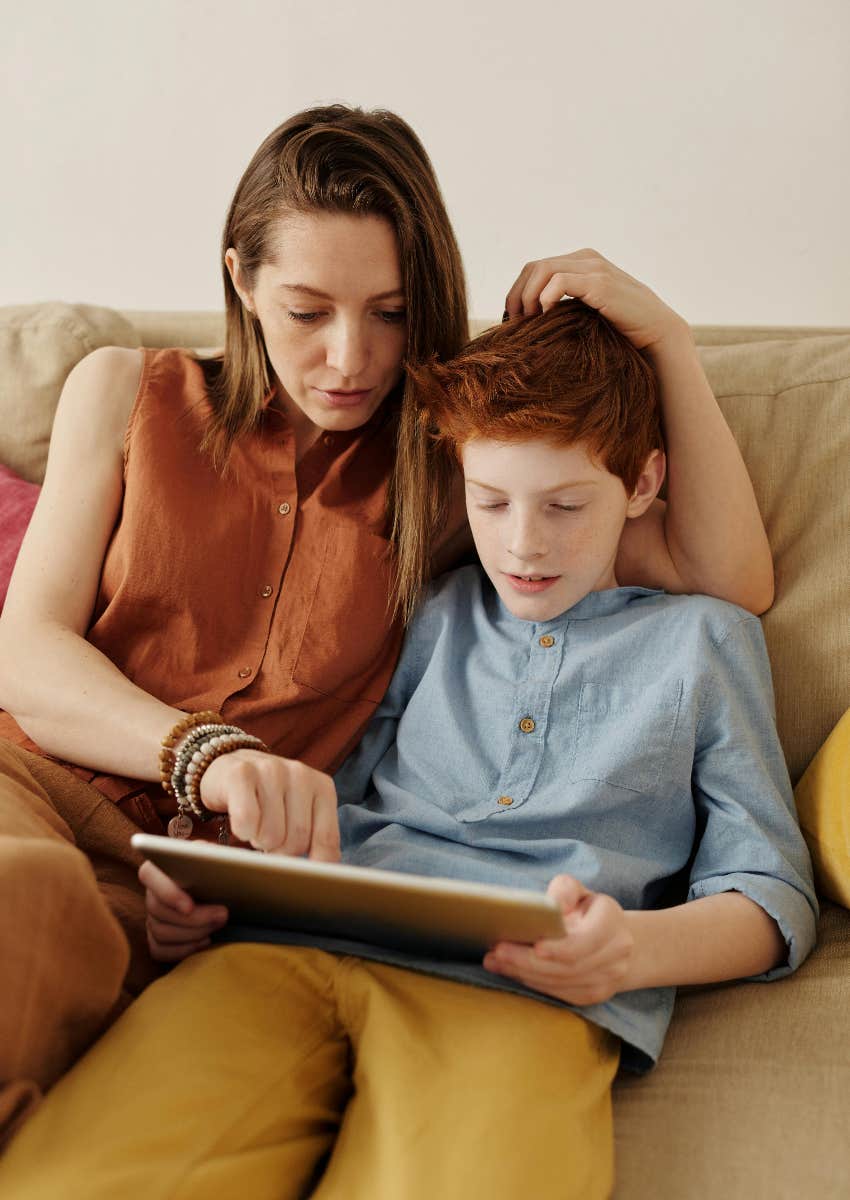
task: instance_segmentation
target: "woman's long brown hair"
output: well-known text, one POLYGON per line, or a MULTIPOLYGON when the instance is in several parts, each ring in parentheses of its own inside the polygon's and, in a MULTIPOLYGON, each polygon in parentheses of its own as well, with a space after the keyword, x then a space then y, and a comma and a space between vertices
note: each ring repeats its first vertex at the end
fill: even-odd
MULTIPOLYGON (((392 112, 334 105, 306 110, 288 119, 264 140, 243 174, 228 212, 221 243, 226 316, 223 358, 205 363, 213 413, 204 444, 219 467, 225 464, 234 440, 256 425, 274 378, 259 325, 241 302, 223 260, 227 250, 234 247, 249 289, 261 264, 270 258, 274 222, 288 212, 336 212, 381 216, 391 223, 396 235, 407 308, 406 362, 415 365, 435 355, 440 361, 456 354, 468 338, 466 291, 460 255, 432 165, 418 137, 406 122, 392 112)), ((427 436, 427 423, 405 376, 399 416, 397 460, 387 499, 398 563, 396 609, 409 616, 427 574, 433 537, 445 523, 452 466, 449 456, 427 436)))

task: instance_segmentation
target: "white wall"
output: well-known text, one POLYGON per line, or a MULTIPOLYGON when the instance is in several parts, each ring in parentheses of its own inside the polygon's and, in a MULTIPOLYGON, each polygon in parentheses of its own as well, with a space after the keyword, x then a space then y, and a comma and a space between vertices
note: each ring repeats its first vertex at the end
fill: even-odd
POLYGON ((465 256, 474 314, 499 315, 506 289, 527 259, 592 245, 647 281, 694 322, 849 324, 850 313, 850 4, 845 0, 607 0, 420 1, 248 0, 146 0, 131 7, 119 0, 8 0, 2 26, 0 120, 0 304, 58 298, 134 308, 219 308, 218 238, 233 186, 257 144, 284 116, 311 103, 336 99, 399 110, 420 133, 434 160, 465 256))

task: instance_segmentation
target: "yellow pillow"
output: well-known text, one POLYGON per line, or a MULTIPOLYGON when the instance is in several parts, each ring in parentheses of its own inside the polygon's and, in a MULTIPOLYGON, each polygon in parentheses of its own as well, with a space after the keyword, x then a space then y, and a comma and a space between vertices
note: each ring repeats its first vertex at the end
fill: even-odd
POLYGON ((801 778, 795 790, 795 797, 802 830, 812 856, 817 888, 820 894, 850 909, 850 710, 847 711, 828 738, 801 778))

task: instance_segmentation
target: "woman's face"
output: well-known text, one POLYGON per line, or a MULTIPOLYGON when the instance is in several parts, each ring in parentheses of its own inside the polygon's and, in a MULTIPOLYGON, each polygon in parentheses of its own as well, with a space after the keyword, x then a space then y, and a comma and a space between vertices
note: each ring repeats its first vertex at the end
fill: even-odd
POLYGON ((271 259, 260 267, 250 289, 244 286, 236 253, 228 249, 226 261, 240 297, 257 315, 276 377, 280 403, 292 423, 300 453, 323 431, 353 430, 368 421, 401 377, 406 340, 405 298, 395 234, 389 222, 378 216, 331 213, 298 213, 280 217, 271 244, 271 259))

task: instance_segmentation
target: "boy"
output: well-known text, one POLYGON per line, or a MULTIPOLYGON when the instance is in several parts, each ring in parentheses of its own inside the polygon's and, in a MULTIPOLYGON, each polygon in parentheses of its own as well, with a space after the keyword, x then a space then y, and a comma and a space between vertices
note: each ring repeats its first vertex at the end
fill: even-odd
POLYGON ((61 1121, 90 1119, 94 1145, 61 1150, 66 1178, 86 1177, 85 1195, 142 1196, 155 1178, 159 1194, 347 1197, 603 1197, 612 1185, 611 1082, 618 1065, 646 1071, 658 1057, 672 1008, 674 984, 784 975, 801 962, 813 944, 816 912, 812 878, 772 717, 769 671, 759 621, 725 602, 617 586, 614 563, 623 526, 653 503, 665 468, 653 375, 640 355, 590 308, 570 302, 486 334, 453 362, 418 373, 430 422, 462 465, 471 527, 481 561, 435 582, 410 628, 393 682, 363 741, 336 776, 343 859, 348 863, 551 891, 563 910, 565 935, 530 946, 496 945, 478 965, 431 961, 345 941, 230 927, 227 938, 247 941, 194 956, 146 994, 58 1089, 47 1123, 38 1117, 20 1138, 32 1172, 39 1138, 46 1147, 61 1121), (148 1098, 148 1115, 104 1117, 110 1073, 117 1070, 130 1094, 148 1098))

